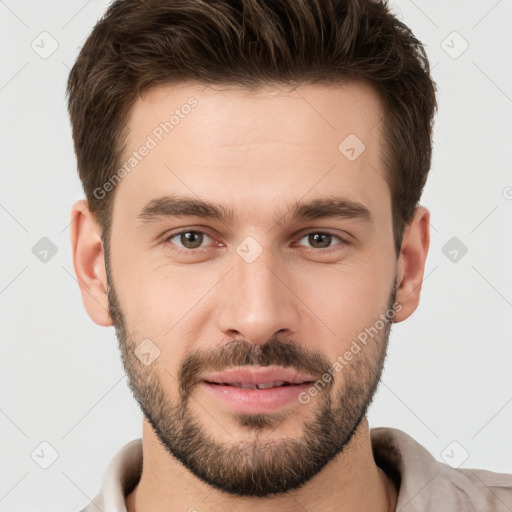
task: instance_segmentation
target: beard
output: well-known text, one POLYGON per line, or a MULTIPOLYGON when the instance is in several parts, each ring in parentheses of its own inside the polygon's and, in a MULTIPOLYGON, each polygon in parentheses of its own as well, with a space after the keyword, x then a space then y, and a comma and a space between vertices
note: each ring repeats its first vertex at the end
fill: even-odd
MULTIPOLYGON (((177 377, 178 396, 170 396, 163 385, 156 364, 144 366, 134 353, 141 339, 132 335, 120 307, 111 276, 108 254, 105 250, 108 290, 109 312, 113 322, 130 388, 143 413, 165 450, 198 478, 215 489, 231 495, 247 497, 264 497, 298 489, 316 475, 348 445, 372 401, 381 377, 392 323, 387 319, 383 328, 338 372, 344 377, 342 383, 332 370, 333 364, 320 352, 304 348, 309 345, 284 340, 274 336, 262 345, 255 345, 245 340, 234 340, 207 351, 191 351, 184 358, 180 365, 177 377), (310 402, 310 416, 303 420, 302 437, 269 440, 268 436, 289 416, 285 413, 261 414, 234 414, 233 418, 243 430, 243 442, 221 442, 210 433, 190 406, 197 402, 192 393, 206 371, 246 365, 276 365, 317 376, 324 387, 310 402), (332 375, 330 382, 321 381, 326 372, 332 375)), ((396 289, 394 286, 386 308, 391 311, 395 301, 396 289)), ((299 407, 306 407, 299 402, 293 412, 299 407)))

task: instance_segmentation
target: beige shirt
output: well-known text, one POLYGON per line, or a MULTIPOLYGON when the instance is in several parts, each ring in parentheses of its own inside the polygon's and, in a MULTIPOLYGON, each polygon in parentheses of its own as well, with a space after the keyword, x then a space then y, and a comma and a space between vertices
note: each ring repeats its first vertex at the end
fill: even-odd
MULTIPOLYGON (((439 462, 422 446, 401 430, 389 428, 375 428, 370 431, 373 451, 376 462, 399 486, 399 491, 396 512, 512 512, 512 475, 476 469, 457 469, 439 462)), ((82 512, 126 512, 125 498, 137 484, 140 477, 142 466, 142 439, 136 439, 123 446, 108 465, 103 477, 100 492, 82 512)))

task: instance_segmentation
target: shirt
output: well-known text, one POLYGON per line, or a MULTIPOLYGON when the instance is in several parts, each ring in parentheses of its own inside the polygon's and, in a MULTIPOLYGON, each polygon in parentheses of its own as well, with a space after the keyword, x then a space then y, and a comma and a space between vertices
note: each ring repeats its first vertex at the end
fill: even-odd
MULTIPOLYGON (((386 428, 373 428, 370 432, 373 453, 376 462, 393 480, 398 489, 397 512, 512 512, 512 475, 499 473, 478 469, 456 468, 438 461, 420 444, 400 429, 386 428)), ((127 512, 125 498, 138 483, 142 469, 142 439, 135 439, 122 447, 111 461, 104 473, 99 494, 80 512, 127 512)), ((454 449, 446 451, 445 457, 455 457, 454 449)))

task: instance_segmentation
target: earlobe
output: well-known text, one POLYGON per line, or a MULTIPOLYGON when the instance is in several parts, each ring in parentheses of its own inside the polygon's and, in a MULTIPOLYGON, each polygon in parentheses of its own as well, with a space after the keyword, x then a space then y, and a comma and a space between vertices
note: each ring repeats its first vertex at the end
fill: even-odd
POLYGON ((430 212, 424 207, 420 206, 416 208, 414 216, 410 224, 405 228, 402 241, 402 245, 397 267, 396 300, 401 306, 394 319, 395 323, 401 322, 410 316, 416 309, 419 303, 426 261, 430 240, 430 212))
POLYGON ((71 212, 71 231, 70 235, 72 250, 73 263, 85 309, 94 322, 102 326, 113 326, 109 313, 106 274, 102 239, 100 229, 85 200, 80 200, 73 204, 71 212))

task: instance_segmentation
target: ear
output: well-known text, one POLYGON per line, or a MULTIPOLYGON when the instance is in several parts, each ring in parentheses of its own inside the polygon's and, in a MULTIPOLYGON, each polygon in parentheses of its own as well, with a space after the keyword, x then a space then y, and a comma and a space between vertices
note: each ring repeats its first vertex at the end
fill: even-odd
POLYGON ((80 200, 73 204, 71 215, 71 231, 70 235, 74 268, 80 288, 83 304, 88 314, 95 323, 102 326, 113 326, 109 312, 106 273, 103 246, 100 227, 89 210, 87 201, 80 200))
POLYGON ((417 308, 420 298, 426 260, 430 242, 430 212, 424 207, 418 206, 415 211, 414 217, 409 225, 405 227, 397 269, 397 278, 396 301, 401 305, 401 309, 397 308, 393 322, 398 323, 408 318, 417 308))

